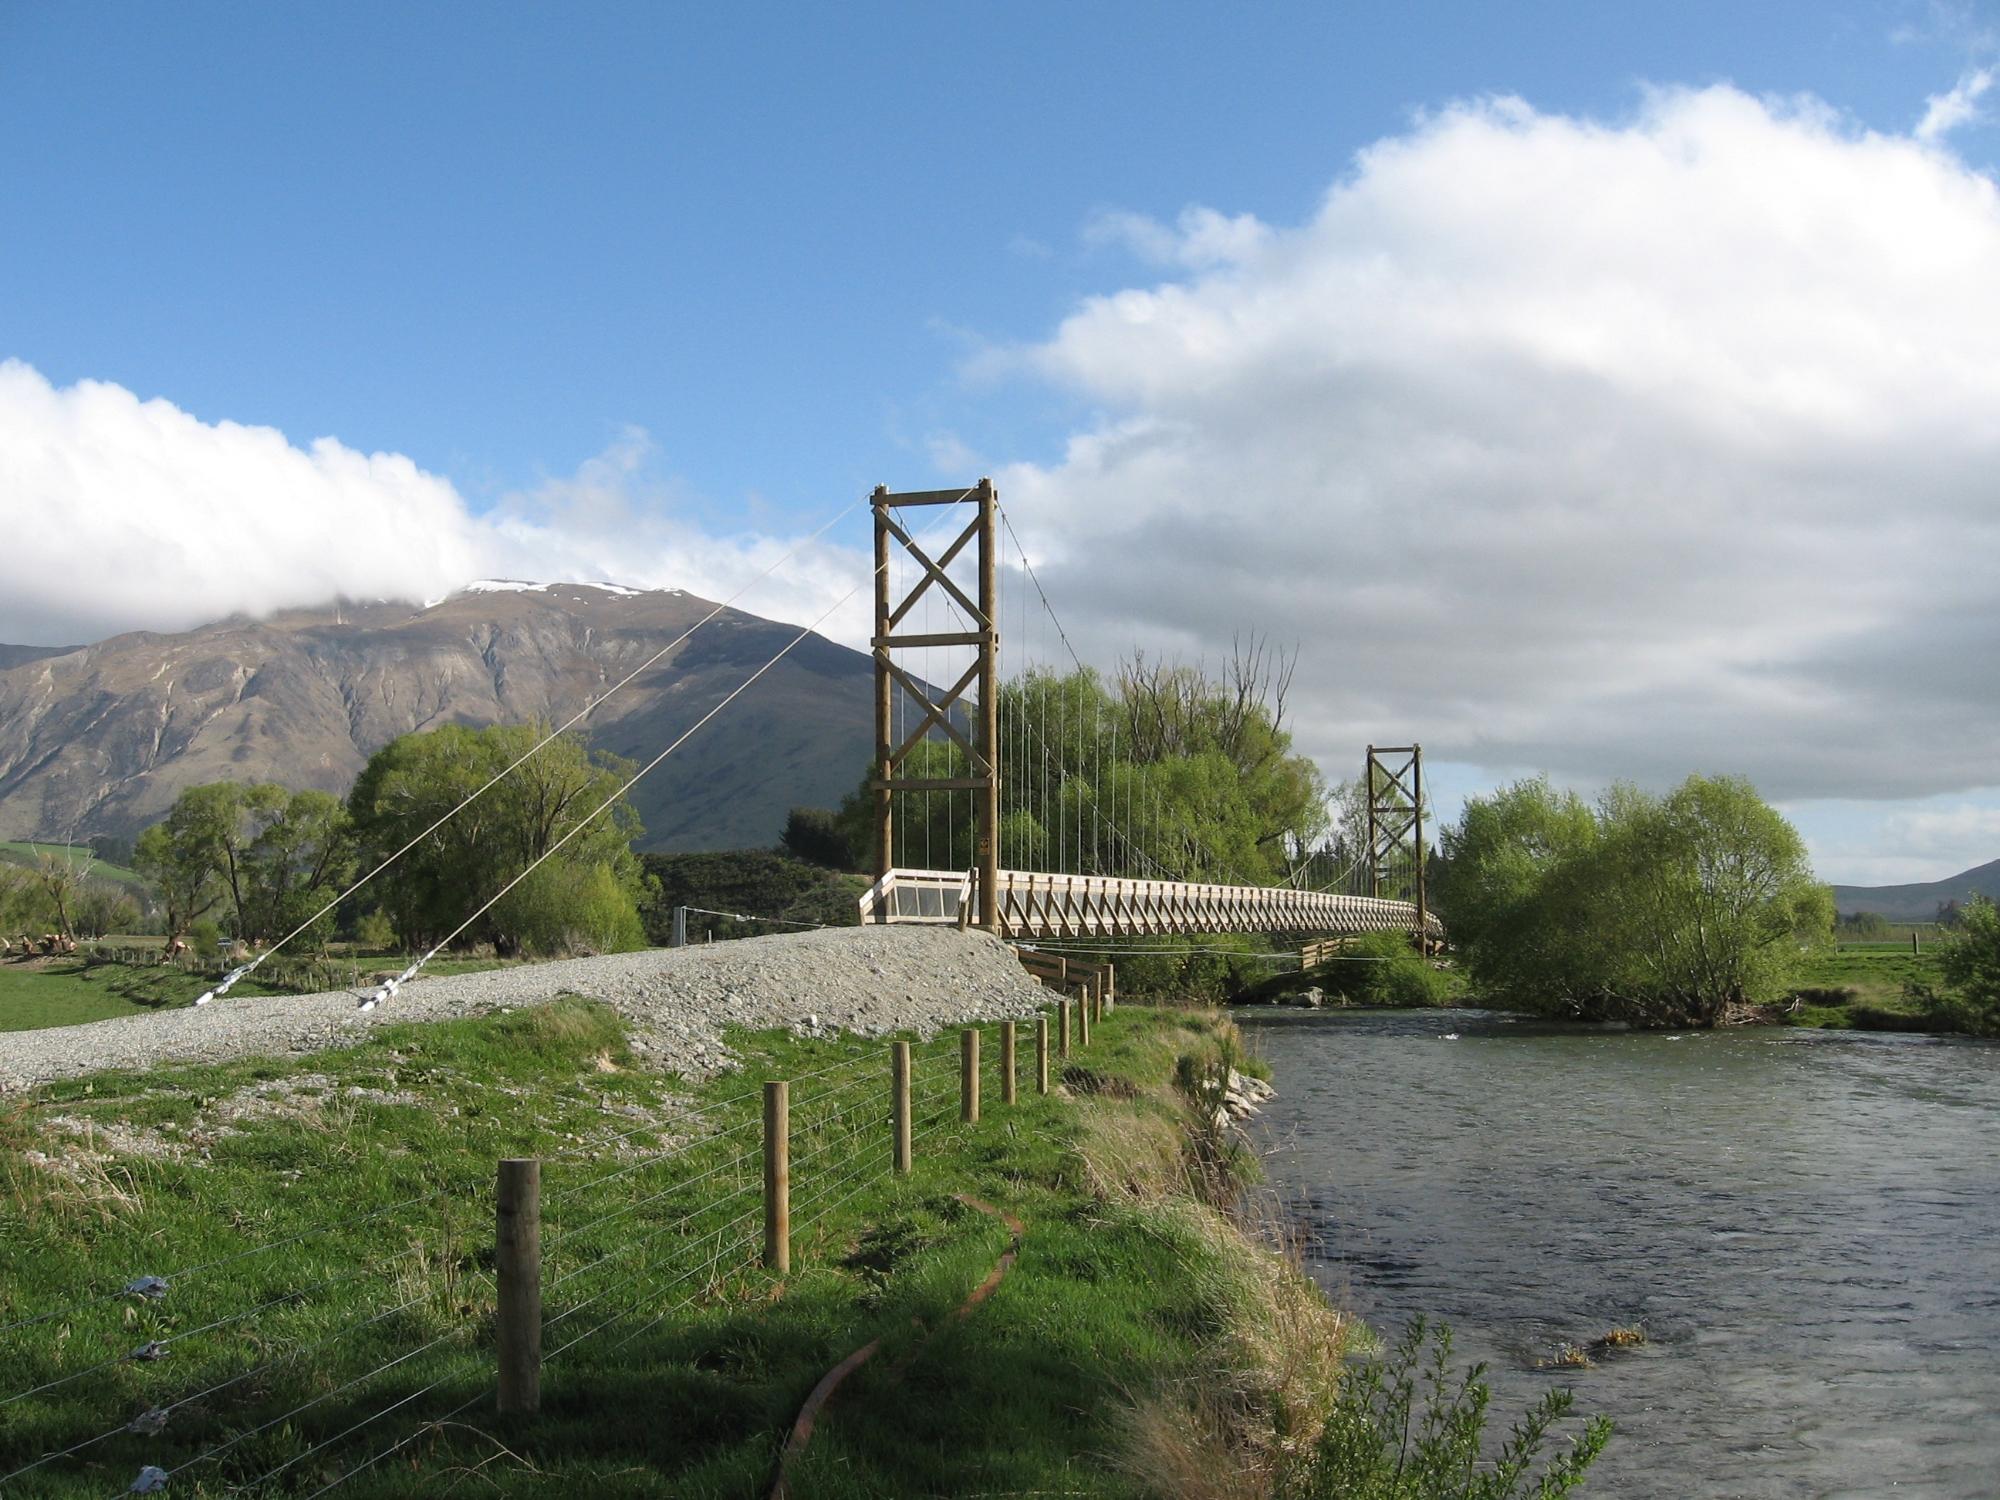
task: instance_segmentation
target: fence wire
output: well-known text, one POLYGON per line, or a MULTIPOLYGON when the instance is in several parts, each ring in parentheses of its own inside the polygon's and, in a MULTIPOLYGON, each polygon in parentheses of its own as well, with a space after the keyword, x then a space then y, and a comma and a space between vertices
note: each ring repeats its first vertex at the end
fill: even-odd
MULTIPOLYGON (((214 1483, 238 1493, 323 1494, 367 1472, 486 1400, 495 1383, 491 1327, 497 1291, 467 1216, 483 1222, 491 1206, 453 1187, 404 1197, 349 1221, 312 1226, 0 1325, 0 1349, 46 1343, 35 1358, 12 1362, 20 1388, 0 1395, 0 1431, 15 1445, 32 1426, 78 1416, 80 1435, 35 1454, 0 1454, 0 1489, 34 1475, 38 1494, 102 1493, 105 1468, 124 1459, 139 1473, 132 1490, 214 1483), (324 1244, 314 1269, 282 1265, 250 1281, 215 1274, 287 1250, 324 1244)), ((613 1136, 544 1159, 542 1364, 552 1378, 621 1350, 665 1324, 735 1300, 760 1282, 765 1237, 763 1079, 750 1079, 613 1136), (628 1162, 620 1151, 647 1134, 658 1141, 628 1162)), ((789 1227, 794 1246, 816 1246, 854 1200, 894 1177, 894 1089, 890 1046, 861 1047, 788 1079, 789 1227)), ((960 1039, 956 1029, 913 1043, 908 1115, 918 1157, 946 1152, 964 1131, 960 1039)), ((1001 1027, 979 1025, 981 1117, 1003 1107, 1001 1027)), ((1017 1095, 1035 1093, 1033 1017, 1016 1023, 1017 1095)))

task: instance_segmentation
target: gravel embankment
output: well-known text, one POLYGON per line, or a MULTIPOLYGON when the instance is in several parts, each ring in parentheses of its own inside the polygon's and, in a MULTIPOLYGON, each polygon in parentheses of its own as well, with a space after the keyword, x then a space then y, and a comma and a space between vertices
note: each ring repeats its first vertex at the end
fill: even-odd
POLYGON ((812 1035, 843 1031, 874 1035, 909 1028, 928 1033, 955 1023, 1029 1016, 1047 997, 1004 945, 982 933, 919 927, 837 929, 527 966, 466 975, 421 978, 372 1012, 359 1011, 355 992, 223 999, 210 1005, 46 1030, 0 1033, 0 1094, 95 1071, 309 1052, 355 1044, 381 1025, 456 1018, 549 1002, 564 993, 606 1001, 634 1022, 634 1050, 661 1071, 711 1072, 728 1064, 724 1028, 789 1026, 812 1035))

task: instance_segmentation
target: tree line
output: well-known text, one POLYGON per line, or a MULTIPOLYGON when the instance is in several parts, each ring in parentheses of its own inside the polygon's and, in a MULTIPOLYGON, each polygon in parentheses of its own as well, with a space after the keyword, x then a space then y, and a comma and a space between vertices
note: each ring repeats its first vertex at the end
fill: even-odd
POLYGON ((273 784, 213 783, 186 789, 135 845, 134 866, 159 892, 170 937, 185 936, 207 921, 256 948, 289 936, 306 949, 323 949, 344 920, 374 946, 488 945, 505 956, 618 951, 643 945, 641 867, 630 846, 642 827, 621 787, 633 768, 569 735, 559 736, 488 790, 479 789, 523 756, 548 732, 541 723, 475 728, 454 725, 403 736, 374 753, 346 798, 273 784), (357 918, 332 906, 353 881, 393 857, 395 861, 356 894, 357 918), (492 907, 466 924, 469 914, 496 895, 492 907), (457 817, 445 815, 479 792, 457 817))

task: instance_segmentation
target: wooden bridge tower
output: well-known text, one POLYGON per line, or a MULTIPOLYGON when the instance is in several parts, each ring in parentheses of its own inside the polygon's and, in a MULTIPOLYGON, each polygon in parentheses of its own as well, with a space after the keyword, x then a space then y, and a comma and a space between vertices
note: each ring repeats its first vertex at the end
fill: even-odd
POLYGON ((1410 895, 1416 909, 1418 934, 1426 932, 1428 915, 1423 821, 1427 810, 1423 801, 1421 746, 1368 747, 1365 770, 1368 822, 1367 863, 1370 896, 1381 898, 1384 869, 1408 848, 1413 856, 1413 889, 1410 895))
POLYGON ((885 878, 893 866, 894 799, 897 793, 929 790, 973 792, 975 810, 975 926, 994 933, 1000 929, 998 858, 999 853, 997 491, 989 478, 969 489, 893 493, 880 486, 873 493, 875 593, 874 631, 876 774, 874 778, 876 877, 885 878), (892 513, 905 506, 974 505, 977 513, 934 561, 892 513), (975 648, 975 660, 956 683, 941 691, 901 668, 895 658, 896 651, 940 646, 975 648), (935 731, 941 731, 966 754, 970 775, 953 778, 899 776, 906 758, 935 731), (939 588, 965 618, 967 630, 929 634, 897 633, 897 629, 931 588, 939 588), (903 599, 892 602, 890 568, 893 542, 917 563, 921 576, 903 599), (977 581, 975 602, 950 575, 948 570, 964 550, 976 543, 977 581), (922 711, 915 727, 899 743, 894 740, 894 709, 900 692, 922 711), (977 703, 969 738, 952 713, 976 683, 977 703))

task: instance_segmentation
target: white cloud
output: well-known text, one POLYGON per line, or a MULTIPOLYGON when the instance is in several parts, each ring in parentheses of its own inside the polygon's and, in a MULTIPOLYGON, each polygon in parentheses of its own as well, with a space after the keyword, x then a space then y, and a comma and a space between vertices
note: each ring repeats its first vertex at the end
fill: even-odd
POLYGON ((1991 68, 1981 68, 1967 73, 1949 92, 1928 97, 1925 112, 1914 133, 1919 140, 1933 143, 1956 129, 1984 118, 1978 102, 1992 87, 1995 75, 1991 68))
MULTIPOLYGON (((723 599, 750 585, 742 608, 809 623, 865 577, 866 560, 849 548, 749 532, 718 535, 685 518, 689 508, 670 484, 653 476, 658 457, 644 433, 632 430, 572 476, 510 498, 490 514, 475 515, 450 482, 395 454, 364 454, 326 437, 298 447, 274 429, 202 421, 164 400, 143 401, 120 386, 88 380, 60 390, 21 361, 0 361, 0 641, 77 644, 129 629, 182 630, 227 615, 325 603, 335 598, 425 600, 482 577, 620 581, 723 599)), ((866 636, 866 589, 827 625, 843 640, 866 636)))
POLYGON ((1418 737, 1442 760, 1662 781, 1694 769, 1746 771, 1775 796, 1900 796, 1995 783, 2000 732, 2000 359, 2000 191, 1938 145, 1860 130, 1814 100, 1773 102, 1721 87, 1649 92, 1632 119, 1611 123, 1545 115, 1512 98, 1456 105, 1361 153, 1309 223, 1279 228, 1193 211, 1173 231, 1121 220, 1118 232, 1181 275, 1084 302, 1045 343, 1012 353, 1013 366, 1065 388, 1099 412, 1052 465, 1019 465, 997 477, 1058 598, 1105 658, 1140 640, 1197 653, 1249 625, 1304 646, 1296 702, 1308 745, 1336 766, 1356 744, 1418 737))
POLYGON ((421 598, 481 572, 484 540, 452 487, 399 455, 364 454, 325 437, 301 449, 273 429, 204 423, 163 400, 142 401, 119 386, 87 380, 59 391, 25 363, 0 363, 0 639, 41 643, 83 641, 118 629, 187 627, 233 611, 264 612, 291 604, 328 601, 335 595, 421 598))
POLYGON ((1106 211, 1094 216, 1084 229, 1085 243, 1094 247, 1117 246, 1149 262, 1197 270, 1236 263, 1251 257, 1268 239, 1270 230, 1252 215, 1225 216, 1206 207, 1192 206, 1183 210, 1174 226, 1167 226, 1148 216, 1124 211, 1106 211))

